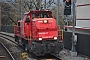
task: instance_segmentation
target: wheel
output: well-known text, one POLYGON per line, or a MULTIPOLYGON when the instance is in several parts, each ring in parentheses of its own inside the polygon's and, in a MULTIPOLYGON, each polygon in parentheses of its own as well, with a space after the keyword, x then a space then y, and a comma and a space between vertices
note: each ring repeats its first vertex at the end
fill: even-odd
POLYGON ((18 38, 15 34, 15 41, 18 42, 18 38))
POLYGON ((24 50, 27 51, 28 51, 28 49, 27 45, 25 45, 24 50))
POLYGON ((28 41, 24 40, 23 41, 23 46, 25 51, 28 51, 28 41))
POLYGON ((21 47, 23 44, 22 39, 19 37, 18 39, 18 43, 21 47))

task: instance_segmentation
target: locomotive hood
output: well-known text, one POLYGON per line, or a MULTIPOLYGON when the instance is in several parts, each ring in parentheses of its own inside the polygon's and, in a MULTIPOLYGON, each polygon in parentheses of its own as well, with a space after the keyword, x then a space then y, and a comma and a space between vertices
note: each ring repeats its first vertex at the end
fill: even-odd
POLYGON ((37 30, 37 34, 38 38, 47 39, 52 39, 57 38, 58 34, 57 32, 59 31, 57 31, 56 20, 53 18, 37 18, 39 19, 34 19, 33 22, 34 22, 33 25, 34 27, 34 24, 37 30))

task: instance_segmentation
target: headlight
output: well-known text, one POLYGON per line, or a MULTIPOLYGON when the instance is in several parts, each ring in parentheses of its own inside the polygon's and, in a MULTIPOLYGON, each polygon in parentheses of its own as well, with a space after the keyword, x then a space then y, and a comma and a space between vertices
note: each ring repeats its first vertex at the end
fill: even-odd
POLYGON ((42 38, 39 38, 39 40, 42 40, 42 38))
POLYGON ((44 20, 44 23, 48 23, 48 20, 44 20))
POLYGON ((54 40, 57 40, 57 37, 54 37, 54 40))

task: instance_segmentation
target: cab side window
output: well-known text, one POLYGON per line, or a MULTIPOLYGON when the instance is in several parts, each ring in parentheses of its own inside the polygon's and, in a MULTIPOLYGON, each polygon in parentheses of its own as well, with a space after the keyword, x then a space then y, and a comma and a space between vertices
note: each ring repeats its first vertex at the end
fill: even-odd
POLYGON ((25 22, 29 23, 30 21, 30 16, 27 17, 25 22))
POLYGON ((20 26, 20 22, 18 22, 18 26, 20 26))
POLYGON ((28 19, 27 17, 26 22, 29 23, 30 21, 29 17, 28 19))

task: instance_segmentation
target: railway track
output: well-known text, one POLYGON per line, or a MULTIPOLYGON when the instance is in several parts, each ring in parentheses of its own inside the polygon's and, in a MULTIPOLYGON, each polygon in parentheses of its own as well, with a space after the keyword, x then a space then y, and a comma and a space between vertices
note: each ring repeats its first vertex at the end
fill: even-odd
POLYGON ((18 45, 19 44, 14 41, 14 37, 10 35, 6 34, 0 33, 0 37, 1 37, 10 41, 13 42, 13 43, 18 45))
MULTIPOLYGON (((45 57, 48 56, 48 55, 47 55, 43 57, 44 56, 38 57, 29 52, 28 56, 29 55, 30 55, 30 59, 27 60, 32 60, 36 59, 34 60, 70 60, 70 59, 73 60, 85 60, 85 59, 89 60, 90 59, 86 56, 84 56, 82 57, 80 53, 80 56, 75 57, 72 59, 71 59, 72 57, 70 55, 70 51, 69 51, 65 49, 65 51, 61 51, 63 52, 58 55, 55 55, 51 54, 54 56, 50 56, 49 54, 49 57, 45 57), (31 57, 31 55, 32 55, 32 56, 31 57), (34 58, 34 59, 33 59, 33 58, 34 58)), ((14 36, 12 36, 8 34, 6 34, 0 33, 0 36, 14 43, 14 44, 18 44, 14 41, 14 36)))
POLYGON ((0 60, 15 60, 11 53, 9 51, 6 47, 1 41, 0 44, 0 60))
MULTIPOLYGON (((27 54, 32 58, 33 58, 37 60, 44 60, 42 59, 47 60, 62 60, 52 55, 38 56, 40 57, 35 56, 34 54, 29 52, 31 54, 27 54), (32 56, 31 57, 31 55, 32 55, 32 56)), ((17 45, 19 44, 14 41, 14 36, 10 36, 9 34, 0 33, 0 35, 1 37, 10 41, 17 45)), ((22 48, 22 47, 21 46, 21 48, 22 48)))

